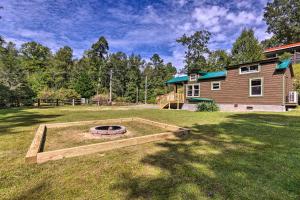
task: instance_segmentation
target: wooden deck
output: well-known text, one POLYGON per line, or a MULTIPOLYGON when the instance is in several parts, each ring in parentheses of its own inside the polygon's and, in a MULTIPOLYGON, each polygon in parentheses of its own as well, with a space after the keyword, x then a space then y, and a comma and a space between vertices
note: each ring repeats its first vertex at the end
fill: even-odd
POLYGON ((167 94, 163 95, 157 97, 157 101, 159 105, 160 109, 180 109, 184 103, 184 94, 182 93, 175 93, 174 91, 167 94))

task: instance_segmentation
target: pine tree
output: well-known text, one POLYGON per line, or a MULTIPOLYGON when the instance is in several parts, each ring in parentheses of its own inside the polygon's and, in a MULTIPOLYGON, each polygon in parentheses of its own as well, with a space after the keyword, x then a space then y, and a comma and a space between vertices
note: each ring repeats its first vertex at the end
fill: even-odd
POLYGON ((258 40, 254 35, 254 31, 251 29, 244 29, 233 45, 231 52, 232 52, 232 60, 231 64, 238 64, 242 63, 251 62, 263 59, 264 58, 263 49, 258 40))

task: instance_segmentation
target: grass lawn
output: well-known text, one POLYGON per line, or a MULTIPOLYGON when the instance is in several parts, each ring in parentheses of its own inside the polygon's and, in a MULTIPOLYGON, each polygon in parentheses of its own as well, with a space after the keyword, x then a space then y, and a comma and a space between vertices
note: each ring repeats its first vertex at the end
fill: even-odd
POLYGON ((284 113, 201 113, 171 110, 116 110, 110 111, 81 108, 77 110, 66 107, 58 108, 34 109, 14 109, 0 110, 0 199, 126 199, 285 199, 300 199, 300 111, 284 113), (190 128, 193 130, 190 135, 170 141, 166 141, 129 147, 108 152, 49 162, 39 165, 28 165, 24 163, 24 157, 33 138, 34 132, 40 123, 62 122, 127 117, 143 117, 144 118, 190 128))
POLYGON ((165 132, 168 130, 155 126, 154 126, 136 121, 131 122, 115 123, 93 123, 85 125, 79 125, 69 127, 59 128, 47 128, 47 134, 44 149, 44 151, 55 150, 59 149, 91 144, 105 142, 109 141, 129 138, 133 137, 137 137, 145 135, 155 134, 165 132), (108 137, 105 136, 101 137, 94 137, 90 134, 89 129, 96 126, 101 125, 114 125, 114 124, 118 125, 125 126, 127 131, 125 134, 116 136, 108 137))

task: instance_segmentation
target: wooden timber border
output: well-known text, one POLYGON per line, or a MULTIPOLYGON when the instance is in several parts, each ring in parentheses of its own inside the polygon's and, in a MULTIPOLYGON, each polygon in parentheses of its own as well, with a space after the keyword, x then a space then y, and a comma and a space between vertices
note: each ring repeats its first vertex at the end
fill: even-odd
POLYGON ((174 139, 179 136, 189 133, 189 129, 184 128, 177 126, 149 120, 141 118, 134 117, 132 118, 109 119, 103 120, 83 121, 63 123, 44 124, 40 125, 36 132, 35 136, 25 158, 25 163, 43 163, 51 160, 55 160, 72 157, 107 151, 120 148, 152 142, 169 139, 174 139), (160 133, 131 138, 93 144, 61 149, 57 150, 43 152, 43 148, 46 137, 47 128, 58 128, 89 124, 94 123, 115 123, 128 122, 130 121, 137 121, 143 123, 148 124, 166 129, 167 132, 160 133))

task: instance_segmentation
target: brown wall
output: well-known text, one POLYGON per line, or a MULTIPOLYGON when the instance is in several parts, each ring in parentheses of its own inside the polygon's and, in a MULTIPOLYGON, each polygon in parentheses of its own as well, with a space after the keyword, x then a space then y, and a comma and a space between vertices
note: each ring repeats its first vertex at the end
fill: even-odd
POLYGON ((245 74, 239 75, 239 68, 229 69, 227 71, 227 78, 217 79, 202 80, 200 83, 200 95, 201 97, 214 99, 217 103, 240 104, 251 104, 274 105, 283 105, 283 77, 284 71, 275 70, 276 64, 275 62, 273 63, 261 64, 261 70, 257 73, 245 74), (259 78, 262 77, 263 79, 263 97, 249 97, 249 78, 259 78), (221 90, 211 90, 211 81, 221 81, 221 90))
POLYGON ((289 92, 293 91, 293 82, 291 68, 290 68, 286 70, 285 73, 285 85, 286 85, 285 89, 286 99, 289 94, 289 92))

